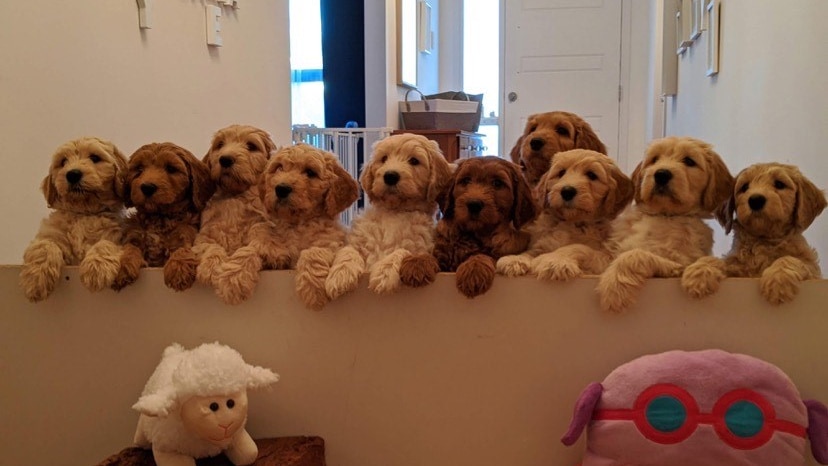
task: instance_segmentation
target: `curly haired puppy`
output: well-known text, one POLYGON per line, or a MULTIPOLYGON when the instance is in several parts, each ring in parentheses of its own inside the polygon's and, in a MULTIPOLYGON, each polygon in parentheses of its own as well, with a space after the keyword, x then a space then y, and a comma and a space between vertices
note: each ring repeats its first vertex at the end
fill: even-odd
POLYGON ((228 290, 227 298, 231 302, 245 301, 254 292, 260 269, 296 269, 296 291, 303 304, 312 309, 321 309, 329 300, 324 285, 337 249, 344 245, 345 231, 338 221, 338 215, 358 198, 358 185, 351 175, 339 164, 336 156, 306 144, 298 144, 280 150, 273 154, 260 180, 260 195, 269 215, 267 220, 253 226, 249 233, 250 242, 232 255, 217 278, 219 288, 228 290))
POLYGON ((585 149, 607 154, 607 149, 597 136, 589 124, 576 114, 562 111, 550 112, 530 115, 528 119, 523 133, 518 139, 510 152, 511 160, 520 166, 526 179, 532 187, 536 186, 541 178, 548 170, 556 153, 574 149, 585 149))
POLYGON ((588 150, 576 149, 556 154, 550 169, 541 179, 536 189, 536 198, 542 202, 542 210, 537 220, 527 227, 531 237, 530 246, 525 254, 501 257, 497 263, 497 272, 509 276, 519 276, 530 272, 540 279, 555 280, 566 280, 586 274, 601 274, 611 261, 612 256, 607 244, 610 233, 610 223, 633 199, 633 183, 610 158, 603 154, 588 150))
POLYGON ((437 195, 444 189, 451 177, 450 167, 441 152, 437 143, 419 135, 399 133, 379 141, 374 146, 372 158, 363 169, 360 182, 371 204, 363 215, 354 220, 348 239, 348 245, 338 251, 326 283, 327 294, 333 299, 356 288, 360 275, 367 269, 369 273, 369 288, 376 293, 391 293, 400 287, 400 267, 403 259, 413 254, 431 254, 433 250, 436 204, 437 195))
POLYGON ((25 251, 20 283, 27 298, 33 302, 45 299, 53 291, 64 265, 80 265, 80 281, 92 292, 111 286, 118 272, 124 209, 122 198, 126 168, 126 159, 112 143, 98 138, 80 138, 61 145, 53 155, 49 173, 43 180, 41 187, 49 207, 55 210, 42 223, 36 236, 25 251))
POLYGON ((267 132, 251 126, 231 125, 216 132, 209 149, 202 161, 206 164, 212 181, 216 187, 216 192, 210 199, 202 213, 200 230, 195 239, 193 250, 199 258, 197 277, 200 282, 214 287, 217 295, 226 301, 230 301, 227 290, 216 287, 215 279, 224 263, 232 253, 249 243, 249 228, 268 217, 259 192, 259 179, 275 146, 267 132))
POLYGON ((141 147, 130 157, 124 195, 126 205, 137 209, 127 220, 124 236, 124 249, 119 273, 114 285, 115 289, 121 289, 137 280, 141 267, 163 267, 165 285, 179 291, 189 288, 193 283, 198 260, 191 248, 199 228, 200 214, 214 190, 207 167, 187 150, 172 143, 149 143, 141 147))
POLYGON ((710 145, 700 140, 684 137, 669 137, 651 142, 643 161, 635 169, 632 177, 635 188, 635 204, 614 221, 610 242, 611 248, 617 256, 600 278, 597 290, 602 308, 607 311, 620 312, 634 303, 646 279, 653 277, 679 277, 684 268, 703 256, 711 255, 714 234, 702 219, 708 218, 727 201, 733 188, 734 180, 723 161, 710 145))
POLYGON ((432 281, 438 271, 456 272, 456 285, 459 291, 470 298, 483 294, 491 287, 496 271, 496 260, 505 255, 518 254, 526 250, 531 236, 520 228, 535 219, 537 211, 530 188, 520 173, 517 165, 494 155, 467 159, 460 162, 452 177, 449 187, 438 199, 443 215, 437 226, 433 256, 413 255, 405 259, 401 267, 401 280, 408 286, 422 286, 432 281))
POLYGON ((816 252, 801 234, 826 207, 826 196, 794 166, 775 163, 751 165, 738 174, 733 192, 727 204, 716 216, 727 232, 734 231, 732 249, 723 259, 704 257, 687 267, 682 276, 682 287, 694 297, 700 298, 716 292, 723 277, 760 277, 760 292, 768 302, 777 305, 791 301, 798 292, 800 281, 821 278, 821 273, 816 252))

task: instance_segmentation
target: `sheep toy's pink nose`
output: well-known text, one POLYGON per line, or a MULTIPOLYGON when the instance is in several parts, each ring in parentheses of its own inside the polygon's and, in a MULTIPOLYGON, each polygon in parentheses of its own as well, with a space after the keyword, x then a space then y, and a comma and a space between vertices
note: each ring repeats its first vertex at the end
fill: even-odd
POLYGON ((217 425, 225 430, 225 433, 229 428, 229 427, 233 425, 233 422, 230 422, 230 423, 226 425, 227 426, 220 424, 217 425))

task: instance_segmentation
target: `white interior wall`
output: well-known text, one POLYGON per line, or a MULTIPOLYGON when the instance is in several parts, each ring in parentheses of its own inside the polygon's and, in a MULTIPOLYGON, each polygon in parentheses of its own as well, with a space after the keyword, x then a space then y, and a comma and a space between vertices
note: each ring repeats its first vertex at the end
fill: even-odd
MULTIPOLYGON (((775 161, 798 165, 806 175, 820 187, 828 188, 828 160, 825 148, 828 144, 828 96, 826 84, 828 73, 828 32, 823 23, 828 16, 828 3, 823 0, 798 0, 794 2, 757 2, 753 0, 723 0, 721 6, 720 66, 718 75, 712 78, 705 76, 707 42, 710 35, 708 31, 679 59, 678 94, 667 101, 667 134, 694 136, 710 142, 723 157, 734 174, 752 163, 775 161)), ((828 263, 828 222, 824 216, 818 219, 805 234, 823 258, 823 269, 828 263)), ((717 253, 727 252, 730 242, 720 234, 717 238, 717 253)))
POLYGON ((86 0, 79 2, 30 1, 5 3, 0 22, 0 126, 1 156, 8 162, 6 170, 0 171, 0 205, 7 227, 0 229, 0 263, 20 263, 23 251, 47 212, 39 187, 55 148, 68 139, 90 134, 112 140, 127 156, 141 145, 155 141, 174 141, 200 157, 206 152, 213 131, 230 123, 249 123, 269 130, 279 144, 290 142, 290 86, 287 0, 242 2, 240 10, 225 7, 221 21, 224 47, 212 48, 206 45, 204 1, 153 1, 152 30, 140 31, 135 1, 86 0))

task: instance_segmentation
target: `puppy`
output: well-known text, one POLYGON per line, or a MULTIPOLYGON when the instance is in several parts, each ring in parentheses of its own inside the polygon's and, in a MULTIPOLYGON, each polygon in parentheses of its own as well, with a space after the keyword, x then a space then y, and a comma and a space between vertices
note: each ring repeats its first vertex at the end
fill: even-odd
POLYGON ((265 220, 267 213, 259 193, 259 179, 275 146, 268 133, 252 126, 231 125, 216 132, 207 153, 203 160, 217 189, 202 213, 200 230, 195 239, 193 250, 199 258, 197 277, 200 282, 214 287, 216 294, 228 304, 234 303, 232 293, 216 286, 215 279, 231 254, 249 243, 249 231, 252 226, 265 220))
POLYGON ((597 290, 602 308, 607 311, 620 312, 634 303, 646 279, 653 277, 679 277, 684 268, 703 256, 712 254, 713 232, 701 219, 709 217, 727 201, 733 188, 733 178, 722 160, 709 144, 696 139, 684 137, 669 137, 651 142, 643 161, 635 169, 632 177, 635 188, 635 204, 614 221, 610 244, 616 257, 600 278, 597 290))
POLYGON ((335 155, 305 144, 298 144, 278 151, 272 155, 260 180, 260 194, 268 214, 268 219, 251 227, 249 234, 250 242, 232 255, 217 278, 219 288, 227 290, 232 302, 243 302, 252 294, 258 281, 259 271, 264 268, 277 269, 296 268, 296 291, 303 304, 312 309, 321 309, 329 300, 325 288, 325 282, 336 251, 344 245, 345 231, 338 221, 338 215, 358 198, 358 184, 339 164, 335 155))
POLYGON ((437 226, 433 256, 416 255, 406 258, 401 267, 401 281, 410 286, 421 286, 431 282, 438 271, 456 272, 456 285, 459 291, 470 298, 483 294, 491 287, 495 273, 495 261, 502 256, 524 252, 531 236, 520 228, 536 218, 537 210, 530 188, 519 172, 518 165, 494 156, 465 159, 459 163, 446 192, 440 197, 439 202, 443 215, 437 226))
POLYGON ((700 298, 716 292, 723 277, 760 277, 760 292, 767 301, 776 305, 791 301, 799 291, 799 281, 822 278, 816 252, 801 234, 826 207, 826 196, 794 166, 775 163, 751 165, 738 174, 730 200, 717 216, 727 232, 734 231, 732 250, 722 259, 705 256, 686 268, 682 276, 682 287, 694 297, 700 298))
POLYGON ((516 142, 510 153, 512 161, 520 166, 526 179, 532 187, 536 186, 541 178, 548 170, 556 153, 574 149, 585 149, 607 154, 607 149, 597 136, 589 124, 576 114, 562 111, 550 112, 530 115, 528 119, 523 133, 516 142))
POLYGON ((80 265, 80 280, 87 289, 95 291, 111 286, 118 272, 124 209, 122 198, 127 163, 125 158, 111 142, 96 138, 80 138, 61 145, 53 155, 48 175, 44 178, 41 187, 49 207, 53 209, 48 218, 44 219, 37 234, 24 253, 24 262, 20 277, 20 282, 26 296, 32 302, 43 300, 53 291, 64 265, 80 265))
POLYGON ((633 183, 608 156, 597 152, 581 149, 557 153, 550 169, 541 179, 536 189, 536 198, 542 201, 542 210, 537 220, 528 226, 527 230, 531 235, 530 246, 525 254, 501 257, 497 263, 497 272, 509 276, 518 276, 531 273, 544 280, 566 280, 586 274, 601 274, 611 261, 612 256, 607 244, 610 233, 610 222, 631 202, 633 195, 633 183))
POLYGON ((391 293, 400 287, 400 267, 403 259, 413 254, 431 254, 433 250, 436 203, 437 196, 444 189, 451 177, 451 170, 437 143, 419 135, 399 134, 380 140, 374 145, 372 157, 363 169, 360 182, 370 202, 370 206, 363 215, 355 219, 348 237, 348 245, 338 251, 326 283, 327 294, 333 299, 356 288, 360 275, 367 269, 369 273, 369 288, 376 293, 391 293))
POLYGON ((118 290, 136 281, 142 266, 163 267, 165 285, 177 291, 188 289, 193 283, 198 260, 191 248, 199 228, 200 214, 215 189, 206 166, 185 149, 172 143, 150 143, 141 147, 130 157, 124 195, 126 207, 135 207, 135 212, 127 218, 124 236, 124 246, 119 273, 113 287, 118 290))

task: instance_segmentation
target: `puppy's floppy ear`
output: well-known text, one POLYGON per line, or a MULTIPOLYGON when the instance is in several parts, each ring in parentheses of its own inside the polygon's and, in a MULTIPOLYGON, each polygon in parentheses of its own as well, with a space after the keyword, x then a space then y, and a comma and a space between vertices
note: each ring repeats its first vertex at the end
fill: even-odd
POLYGON ((800 230, 805 230, 813 221, 826 207, 826 200, 824 192, 817 187, 797 170, 793 178, 797 185, 797 189, 795 207, 795 213, 793 217, 794 225, 800 230))
POLYGON ((262 130, 258 130, 256 133, 260 140, 265 157, 268 159, 270 158, 270 154, 276 150, 276 146, 272 139, 271 135, 266 131, 262 130))
POLYGON ((550 166, 550 169, 545 172, 536 185, 533 189, 534 198, 541 208, 546 208, 550 206, 547 195, 548 193, 547 189, 550 178, 554 176, 553 173, 552 166, 550 166))
POLYGON ((450 220, 454 218, 455 201, 454 200, 454 191, 457 179, 461 172, 464 161, 462 160, 456 163, 451 177, 442 191, 438 194, 437 199, 438 205, 442 214, 442 218, 445 219, 450 220))
POLYGON ((191 202, 194 210, 199 212, 203 209, 215 190, 215 186, 210 177, 210 173, 206 164, 199 160, 191 153, 178 145, 177 155, 188 166, 191 195, 191 202))
POLYGON ((374 162, 377 156, 377 148, 381 141, 380 139, 372 144, 372 155, 364 164, 361 171, 359 181, 364 193, 372 200, 372 196, 370 193, 370 189, 374 182, 375 178, 375 171, 377 166, 374 162))
POLYGON ((724 228, 726 234, 729 234, 732 230, 735 212, 735 196, 732 192, 730 198, 715 211, 714 214, 716 219, 724 228))
POLYGON ((41 189, 47 202, 48 207, 52 208, 57 201, 58 197, 58 193, 53 181, 52 177, 51 172, 41 181, 41 189))
POLYGON ((513 163, 519 164, 521 155, 521 147, 523 140, 524 136, 520 136, 515 143, 510 152, 510 157, 513 163))
POLYGON ((708 162, 708 181, 702 197, 702 207, 707 212, 716 212, 732 195, 734 188, 735 181, 720 156, 708 145, 703 149, 708 162))
POLYGON ((426 197, 429 203, 435 202, 439 196, 445 189, 452 177, 452 171, 449 164, 443 155, 437 142, 429 140, 426 146, 430 161, 430 171, 428 188, 426 197))
POLYGON ((534 198, 532 190, 528 183, 522 175, 517 165, 513 163, 505 162, 508 164, 513 186, 513 205, 512 207, 513 213, 512 217, 515 228, 519 229, 524 225, 534 220, 537 215, 538 211, 534 198))
POLYGON ((106 145, 110 150, 116 170, 113 180, 113 187, 114 191, 119 198, 123 199, 126 183, 128 171, 128 166, 127 159, 115 145, 109 142, 105 142, 106 145))
POLYGON ((641 193, 642 174, 643 168, 642 169, 643 162, 640 162, 635 168, 631 176, 631 180, 633 185, 634 199, 636 203, 642 202, 641 193))
POLYGON ((585 121, 578 119, 581 121, 573 121, 575 128, 574 140, 575 148, 592 150, 606 155, 607 151, 606 147, 600 140, 589 124, 585 121))
POLYGON ((330 158, 326 157, 326 164, 328 169, 332 171, 334 176, 330 183, 328 190, 325 196, 325 211, 328 216, 333 217, 343 211, 356 201, 359 195, 359 188, 355 179, 331 156, 330 158))
POLYGON ((610 189, 604 201, 604 215, 610 219, 617 217, 620 213, 633 199, 635 188, 632 180, 623 173, 618 166, 611 162, 607 159, 605 166, 610 179, 610 189))

